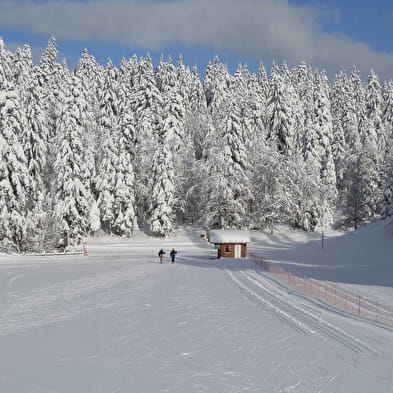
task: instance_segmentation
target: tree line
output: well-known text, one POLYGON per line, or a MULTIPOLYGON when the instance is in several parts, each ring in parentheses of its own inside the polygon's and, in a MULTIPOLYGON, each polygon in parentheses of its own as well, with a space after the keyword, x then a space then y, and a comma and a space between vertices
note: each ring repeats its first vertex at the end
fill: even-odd
POLYGON ((207 65, 202 79, 196 67, 186 67, 180 55, 175 65, 171 58, 162 58, 155 67, 150 56, 123 59, 117 68, 110 59, 103 67, 85 50, 74 68, 70 70, 65 61, 59 63, 56 39, 51 37, 38 65, 34 65, 28 44, 11 53, 0 40, 0 246, 2 250, 23 250, 54 247, 59 234, 66 234, 70 241, 101 232, 130 237, 138 228, 154 236, 168 236, 180 225, 201 225, 212 228, 266 228, 280 222, 308 231, 332 225, 357 227, 372 220, 393 215, 393 179, 391 150, 393 134, 393 81, 387 81, 382 84, 372 69, 365 82, 355 65, 350 73, 340 71, 330 84, 324 70, 314 70, 303 62, 291 70, 285 63, 272 65, 269 76, 261 62, 257 74, 250 73, 245 65, 240 65, 232 76, 217 57, 207 65))

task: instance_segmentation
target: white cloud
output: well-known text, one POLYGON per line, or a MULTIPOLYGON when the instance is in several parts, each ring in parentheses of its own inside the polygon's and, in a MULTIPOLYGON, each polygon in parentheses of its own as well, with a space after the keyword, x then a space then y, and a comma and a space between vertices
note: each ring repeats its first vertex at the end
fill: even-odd
POLYGON ((229 51, 237 55, 258 59, 273 58, 280 62, 284 60, 294 65, 303 60, 314 67, 335 71, 345 68, 349 71, 355 63, 365 74, 372 68, 384 78, 392 78, 393 62, 393 55, 376 52, 364 43, 354 41, 345 36, 324 34, 319 26, 317 10, 309 7, 292 7, 284 0, 176 0, 163 2, 156 0, 143 1, 139 0, 83 1, 85 2, 47 0, 38 2, 28 1, 15 2, 7 1, 0 1, 0 25, 4 28, 19 28, 47 37, 53 34, 57 39, 125 44, 133 48, 157 50, 167 45, 191 46, 196 45, 207 45, 216 47, 218 52, 229 51))

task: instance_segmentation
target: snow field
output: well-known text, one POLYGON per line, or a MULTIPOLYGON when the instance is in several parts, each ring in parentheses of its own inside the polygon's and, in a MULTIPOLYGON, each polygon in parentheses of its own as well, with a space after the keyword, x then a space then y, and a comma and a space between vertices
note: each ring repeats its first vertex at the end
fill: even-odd
MULTIPOLYGON (((393 329, 337 312, 279 283, 249 260, 215 260, 216 251, 194 231, 181 231, 175 238, 164 240, 151 239, 140 234, 129 240, 110 238, 88 240, 89 256, 41 257, 0 257, 0 391, 14 393, 68 392, 119 393, 131 392, 210 393, 224 392, 283 393, 388 393, 393 381, 391 374, 393 346, 393 329), (168 251, 173 247, 179 251, 175 265, 169 263, 168 251), (162 246, 167 252, 165 264, 159 265, 157 253, 162 246)), ((279 262, 281 243, 264 234, 254 235, 250 249, 255 252, 265 248, 275 262, 279 262)), ((295 247, 292 268, 300 257, 300 233, 285 234, 287 248, 295 247)), ((303 263, 307 264, 310 243, 301 241, 304 249, 303 263)), ((351 288, 367 292, 367 286, 351 284, 351 288)), ((391 288, 383 287, 382 292, 385 299, 386 294, 391 288)), ((318 262, 316 249, 312 259, 318 262)), ((289 259, 281 264, 288 266, 289 259)), ((379 289, 373 288, 374 296, 379 289)), ((276 239, 284 237, 282 232, 276 239)))

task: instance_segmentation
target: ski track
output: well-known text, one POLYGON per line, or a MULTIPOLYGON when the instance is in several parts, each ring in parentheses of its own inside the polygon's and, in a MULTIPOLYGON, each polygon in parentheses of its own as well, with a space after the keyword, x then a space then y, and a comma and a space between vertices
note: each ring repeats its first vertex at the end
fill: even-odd
POLYGON ((229 281, 239 290, 255 303, 266 308, 274 313, 289 326, 299 333, 308 334, 317 334, 321 337, 327 338, 340 345, 356 353, 369 353, 378 354, 375 350, 369 347, 368 345, 339 328, 320 318, 317 318, 306 311, 305 308, 300 308, 290 300, 290 296, 297 296, 293 294, 280 293, 277 285, 272 284, 269 279, 256 272, 252 273, 244 271, 238 271, 226 269, 224 271, 229 281))

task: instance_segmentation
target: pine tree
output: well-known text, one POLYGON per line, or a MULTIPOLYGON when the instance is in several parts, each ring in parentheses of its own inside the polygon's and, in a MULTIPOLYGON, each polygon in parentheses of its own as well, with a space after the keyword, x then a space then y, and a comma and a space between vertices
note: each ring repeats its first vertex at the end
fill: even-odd
POLYGON ((0 240, 6 249, 10 246, 16 247, 18 249, 26 249, 27 236, 28 236, 26 225, 27 205, 29 181, 29 176, 26 157, 21 142, 22 131, 26 125, 26 120, 23 112, 21 109, 21 101, 16 90, 11 88, 11 84, 8 84, 8 89, 0 92, 0 240))
POLYGON ((114 203, 114 220, 113 229, 114 233, 124 236, 131 236, 138 227, 137 219, 135 193, 135 176, 133 164, 135 160, 135 121, 130 100, 131 96, 131 86, 129 85, 130 79, 126 78, 123 83, 119 83, 118 97, 119 101, 119 138, 117 142, 118 158, 115 164, 116 171, 115 180, 114 203))
POLYGON ((135 115, 135 159, 134 164, 136 188, 135 193, 136 200, 138 201, 138 209, 137 213, 140 226, 149 218, 147 217, 151 204, 150 199, 153 186, 151 166, 155 152, 158 148, 158 130, 162 122, 162 114, 163 102, 161 93, 158 88, 153 69, 152 61, 149 54, 146 58, 142 58, 138 63, 138 71, 134 80, 134 91, 132 101, 132 110, 135 115))
POLYGON ((89 187, 90 183, 90 175, 86 162, 83 141, 83 134, 85 129, 85 125, 83 121, 83 112, 86 108, 86 103, 83 97, 80 79, 74 76, 69 83, 69 89, 66 96, 64 108, 57 121, 56 126, 56 132, 58 144, 56 159, 54 166, 56 177, 54 184, 53 191, 54 214, 62 223, 62 228, 72 240, 77 240, 84 236, 86 236, 89 230, 90 209, 92 198, 89 187))
POLYGON ((208 127, 207 123, 209 122, 206 99, 196 66, 194 66, 191 73, 190 82, 188 102, 188 106, 186 109, 184 125, 186 134, 191 138, 193 145, 193 154, 196 160, 201 159, 203 151, 206 147, 205 144, 208 127))
POLYGON ((391 159, 390 161, 387 170, 387 179, 383 194, 382 217, 391 221, 392 221, 393 211, 393 167, 391 159))
POLYGON ((187 143, 185 139, 184 125, 185 111, 184 99, 182 95, 179 94, 180 90, 180 85, 177 79, 176 69, 173 65, 171 59, 167 62, 161 61, 156 73, 157 83, 162 95, 163 101, 163 127, 166 134, 166 139, 174 153, 183 149, 187 143))
POLYGON ((155 153, 153 159, 153 169, 152 173, 153 183, 151 198, 150 215, 150 233, 154 236, 164 237, 170 235, 175 230, 175 214, 176 198, 174 182, 173 159, 172 154, 165 132, 160 131, 158 143, 158 148, 155 153))
POLYGON ((123 143, 123 139, 121 136, 119 143, 119 148, 118 159, 116 165, 115 185, 114 202, 114 217, 113 230, 115 234, 129 237, 133 234, 137 227, 137 218, 136 218, 134 190, 135 186, 134 173, 133 167, 131 163, 131 159, 130 154, 127 150, 126 143, 123 143))
POLYGON ((21 137, 27 162, 29 177, 29 188, 28 199, 29 205, 28 224, 30 235, 38 235, 43 229, 45 225, 44 221, 45 211, 47 210, 46 197, 51 185, 52 178, 46 176, 47 174, 49 153, 48 138, 48 119, 42 104, 42 89, 35 78, 30 78, 27 85, 23 88, 24 103, 23 108, 26 118, 26 125, 23 129, 21 137))
POLYGON ((232 97, 225 119, 225 127, 220 135, 210 135, 211 139, 211 146, 208 152, 201 179, 202 189, 202 193, 205 205, 205 219, 210 227, 227 228, 238 228, 247 227, 249 223, 249 217, 248 213, 252 200, 250 176, 250 166, 247 153, 246 142, 239 109, 235 97, 232 97))
POLYGON ((225 126, 224 121, 225 111, 230 93, 230 82, 231 78, 225 65, 219 62, 217 55, 214 59, 213 63, 209 62, 207 66, 203 83, 203 87, 205 92, 208 110, 210 115, 213 126, 216 130, 223 130, 225 126))
POLYGON ((349 83, 348 78, 345 72, 341 71, 335 78, 331 94, 331 107, 333 131, 332 146, 332 151, 336 172, 337 184, 339 189, 342 189, 342 184, 346 166, 346 158, 349 146, 347 144, 345 138, 345 134, 348 134, 348 128, 355 125, 350 120, 352 112, 351 107, 351 98, 349 88, 349 83))
POLYGON ((115 220, 114 204, 116 188, 116 165, 118 158, 118 149, 117 144, 119 136, 119 92, 117 80, 117 71, 113 66, 112 62, 109 58, 104 74, 104 80, 99 92, 99 99, 100 105, 98 117, 98 136, 97 140, 99 144, 99 154, 97 157, 97 171, 95 183, 95 187, 97 195, 97 201, 101 214, 101 219, 104 231, 105 230, 112 234, 112 226, 115 220))
POLYGON ((381 196, 381 192, 379 190, 379 186, 376 180, 379 169, 374 160, 375 156, 371 147, 364 147, 361 152, 354 153, 348 162, 348 170, 346 176, 347 185, 345 188, 346 191, 342 200, 342 208, 344 215, 343 224, 347 226, 353 226, 356 231, 361 225, 375 218, 381 196))
POLYGON ((375 145, 379 152, 384 152, 386 144, 386 135, 382 120, 382 98, 381 87, 377 76, 372 69, 368 78, 368 83, 366 88, 365 107, 365 111, 366 121, 361 129, 362 135, 362 140, 364 145, 375 145))
POLYGON ((266 107, 267 136, 267 140, 270 145, 276 147, 277 151, 283 154, 290 155, 294 147, 294 140, 292 119, 293 117, 291 111, 292 106, 290 100, 289 87, 286 86, 278 68, 274 64, 273 67, 270 79, 270 89, 266 107))
POLYGON ((33 63, 31 51, 30 47, 28 45, 24 45, 22 49, 18 47, 13 57, 13 63, 12 68, 13 72, 13 76, 17 86, 24 86, 28 84, 32 74, 33 63))
POLYGON ((386 134, 386 144, 387 150, 392 147, 393 139, 393 81, 389 81, 384 84, 383 95, 383 109, 382 118, 383 124, 386 134))
POLYGON ((315 129, 317 137, 316 156, 319 162, 321 181, 321 186, 326 199, 323 205, 326 207, 322 218, 325 224, 332 224, 332 210, 336 202, 337 194, 335 169, 332 150, 333 125, 330 107, 329 95, 330 91, 327 82, 327 78, 325 72, 316 73, 315 79, 314 98, 314 113, 313 126, 315 129))
POLYGON ((49 139, 54 138, 56 130, 56 122, 58 117, 61 113, 65 97, 69 75, 68 69, 64 65, 58 64, 57 59, 58 53, 56 39, 52 36, 49 40, 46 48, 42 54, 40 60, 40 65, 35 70, 35 75, 42 89, 44 99, 43 102, 45 111, 48 117, 49 139))
POLYGON ((12 61, 12 55, 5 47, 2 37, 0 37, 0 92, 14 86, 13 84, 12 61))

